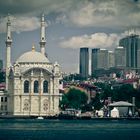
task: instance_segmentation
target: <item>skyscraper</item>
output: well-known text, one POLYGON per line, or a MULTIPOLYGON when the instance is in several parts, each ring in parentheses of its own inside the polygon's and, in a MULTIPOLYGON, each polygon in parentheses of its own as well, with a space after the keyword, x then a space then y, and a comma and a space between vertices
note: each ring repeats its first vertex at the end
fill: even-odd
POLYGON ((87 48, 80 48, 80 69, 79 67, 81 77, 85 79, 89 78, 88 77, 89 71, 89 49, 87 48))
POLYGON ((100 49, 98 48, 94 48, 93 50, 92 48, 91 59, 91 75, 93 75, 94 71, 97 69, 98 59, 97 60, 98 53, 100 49))
POLYGON ((119 45, 124 47, 126 51, 126 66, 127 68, 136 69, 138 68, 138 60, 139 62, 138 57, 138 50, 140 50, 140 39, 139 35, 134 34, 130 34, 132 35, 126 36, 126 37, 121 39, 119 43, 119 45))
POLYGON ((119 47, 115 48, 115 53, 114 51, 115 55, 115 67, 119 68, 123 68, 126 67, 126 55, 125 48, 121 46, 117 46, 119 47))
POLYGON ((108 61, 108 50, 104 49, 100 49, 99 53, 98 51, 97 59, 98 63, 97 64, 97 68, 100 69, 108 69, 109 68, 108 61))
POLYGON ((108 54, 108 67, 111 68, 115 66, 115 62, 114 53, 113 51, 109 51, 108 54))
POLYGON ((3 68, 3 62, 4 61, 0 60, 0 70, 4 69, 3 68))
POLYGON ((140 68, 140 49, 138 49, 137 55, 137 59, 138 61, 137 62, 137 66, 139 70, 140 68))

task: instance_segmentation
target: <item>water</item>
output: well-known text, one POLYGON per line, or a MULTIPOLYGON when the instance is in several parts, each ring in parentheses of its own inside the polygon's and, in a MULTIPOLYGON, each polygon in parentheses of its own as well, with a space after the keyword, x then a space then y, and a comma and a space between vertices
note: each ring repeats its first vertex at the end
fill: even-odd
POLYGON ((46 140, 56 140, 54 139, 61 140, 89 140, 93 140, 91 139, 98 140, 107 140, 105 139, 112 140, 133 140, 137 139, 138 140, 140 136, 140 121, 136 121, 120 120, 32 120, 27 119, 7 120, 1 119, 0 122, 0 140, 41 140, 39 139, 46 140))

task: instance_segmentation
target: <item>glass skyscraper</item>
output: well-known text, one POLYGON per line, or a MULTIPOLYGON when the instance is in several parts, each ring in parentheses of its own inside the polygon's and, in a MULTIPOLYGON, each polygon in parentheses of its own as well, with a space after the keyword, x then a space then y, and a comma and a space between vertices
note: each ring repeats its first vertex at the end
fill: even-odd
POLYGON ((115 48, 115 53, 114 51, 115 57, 115 67, 118 68, 125 68, 126 66, 126 55, 125 48, 121 46, 117 46, 119 47, 115 48))
POLYGON ((108 69, 109 67, 109 59, 108 55, 109 57, 108 50, 106 49, 100 49, 99 53, 98 51, 97 60, 98 60, 97 67, 99 69, 108 69))
POLYGON ((97 68, 98 60, 97 55, 98 57, 98 53, 100 49, 98 48, 94 48, 93 50, 92 48, 91 59, 91 74, 92 76, 94 72, 97 68))
POLYGON ((127 36, 124 38, 120 40, 119 45, 124 47, 126 51, 126 67, 128 68, 137 69, 139 66, 140 68, 139 64, 138 66, 140 60, 139 59, 138 53, 140 49, 140 39, 139 35, 134 34, 130 34, 132 35, 127 36))
POLYGON ((4 61, 0 60, 0 70, 3 69, 3 62, 4 61))
POLYGON ((115 61, 114 52, 112 51, 108 51, 108 67, 111 68, 115 66, 115 61))
POLYGON ((83 79, 87 79, 89 74, 89 49, 87 48, 80 48, 80 66, 79 70, 81 70, 79 72, 81 76, 83 79))

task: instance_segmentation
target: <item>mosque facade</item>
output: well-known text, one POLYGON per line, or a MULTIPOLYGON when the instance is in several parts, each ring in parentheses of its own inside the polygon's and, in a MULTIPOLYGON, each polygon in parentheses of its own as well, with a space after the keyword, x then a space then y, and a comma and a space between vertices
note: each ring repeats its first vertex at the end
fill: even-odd
POLYGON ((1 108, 0 109, 0 113, 5 113, 10 115, 21 116, 53 116, 58 114, 59 112, 59 101, 60 97, 59 90, 59 82, 61 78, 61 73, 59 64, 57 62, 53 64, 49 61, 45 54, 46 54, 45 47, 46 43, 45 30, 45 20, 44 15, 42 15, 41 20, 40 44, 40 52, 35 51, 35 47, 33 46, 31 51, 25 53, 20 56, 12 66, 11 63, 11 50, 12 42, 11 29, 11 25, 10 18, 8 18, 7 27, 6 51, 6 89, 5 91, 0 93, 0 104, 1 108))

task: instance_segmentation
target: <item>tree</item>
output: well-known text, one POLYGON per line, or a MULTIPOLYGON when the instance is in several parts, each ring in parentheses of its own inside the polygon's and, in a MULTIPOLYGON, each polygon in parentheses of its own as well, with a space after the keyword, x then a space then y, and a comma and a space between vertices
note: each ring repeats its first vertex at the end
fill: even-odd
POLYGON ((66 110, 64 109, 67 108, 69 104, 69 102, 67 96, 65 94, 62 96, 62 100, 60 101, 60 105, 59 105, 62 110, 66 110))
POLYGON ((135 97, 137 93, 137 90, 133 88, 133 86, 129 84, 124 84, 119 87, 114 89, 113 88, 113 92, 112 96, 111 96, 113 101, 127 101, 131 102, 132 101, 132 97, 135 97))
POLYGON ((82 91, 78 89, 72 88, 70 88, 67 94, 63 95, 62 100, 60 103, 60 105, 61 109, 65 110, 63 109, 68 108, 83 109, 81 108, 87 104, 87 102, 88 98, 85 92, 82 91))
POLYGON ((90 105, 91 103, 92 107, 93 105, 95 110, 99 110, 103 107, 103 103, 101 103, 100 98, 100 94, 98 92, 95 97, 95 98, 92 99, 90 105))

